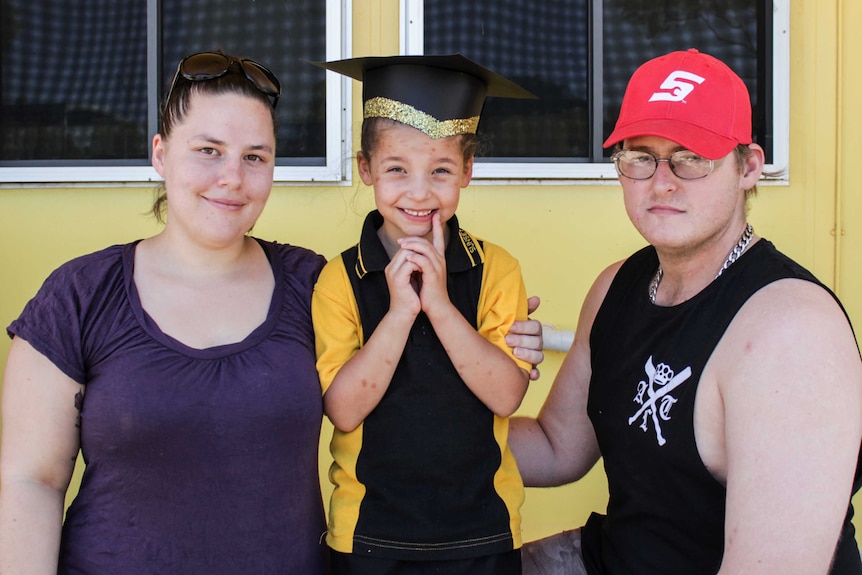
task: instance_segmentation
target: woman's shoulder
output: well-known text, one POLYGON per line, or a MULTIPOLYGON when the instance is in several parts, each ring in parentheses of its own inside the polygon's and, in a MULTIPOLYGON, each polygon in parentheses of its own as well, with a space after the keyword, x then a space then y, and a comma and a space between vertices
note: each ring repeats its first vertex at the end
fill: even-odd
POLYGON ((324 257, 310 249, 290 244, 282 243, 255 238, 263 248, 271 262, 276 276, 283 275, 289 283, 298 282, 309 287, 313 286, 326 262, 324 257))
POLYGON ((277 254, 283 260, 287 261, 304 262, 321 267, 326 263, 326 259, 321 255, 308 248, 287 243, 282 243, 277 241, 265 240, 259 238, 255 238, 268 254, 277 254))
POLYGON ((133 257, 134 246, 137 242, 113 245, 91 253, 75 257, 56 268, 46 279, 45 284, 50 285, 54 282, 60 286, 75 287, 87 290, 106 281, 122 280, 123 274, 124 258, 133 257))
POLYGON ((124 258, 133 257, 134 247, 133 243, 113 246, 69 260, 51 273, 38 291, 26 304, 20 315, 7 328, 7 334, 21 336, 74 380, 83 383, 86 379, 85 350, 92 350, 94 338, 99 334, 104 334, 116 323, 119 311, 126 302, 124 258))

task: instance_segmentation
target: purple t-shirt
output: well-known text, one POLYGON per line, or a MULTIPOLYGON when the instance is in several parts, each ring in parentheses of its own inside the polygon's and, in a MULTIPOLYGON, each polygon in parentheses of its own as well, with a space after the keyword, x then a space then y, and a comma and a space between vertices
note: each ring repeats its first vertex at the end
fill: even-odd
POLYGON ((59 574, 181 574, 296 573, 315 575, 323 572, 323 547, 319 542, 325 526, 318 474, 318 444, 322 414, 310 309, 311 292, 325 258, 302 248, 259 241, 271 263, 276 285, 266 321, 241 342, 201 350, 190 348, 162 332, 142 308, 133 280, 135 243, 113 247, 73 260, 55 271, 7 331, 27 341, 72 379, 86 386, 81 413, 81 449, 86 465, 80 490, 65 516, 60 555, 59 574))

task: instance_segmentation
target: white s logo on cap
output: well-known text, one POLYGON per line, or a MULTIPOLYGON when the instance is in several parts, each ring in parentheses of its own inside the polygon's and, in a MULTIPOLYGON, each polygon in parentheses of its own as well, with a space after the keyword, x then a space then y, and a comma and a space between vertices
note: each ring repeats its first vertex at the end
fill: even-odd
POLYGON ((684 100, 694 89, 696 84, 700 84, 704 82, 705 78, 692 73, 680 70, 675 70, 665 79, 660 86, 666 92, 654 92, 648 101, 662 101, 679 102, 684 100))

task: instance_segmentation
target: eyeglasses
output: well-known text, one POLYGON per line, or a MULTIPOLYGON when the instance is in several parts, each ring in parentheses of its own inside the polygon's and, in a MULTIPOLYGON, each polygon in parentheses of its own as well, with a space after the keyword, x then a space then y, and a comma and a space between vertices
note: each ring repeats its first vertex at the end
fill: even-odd
POLYGON ((681 179, 691 180, 704 178, 710 174, 714 167, 714 160, 706 159, 688 150, 679 150, 673 153, 667 158, 660 159, 647 151, 627 150, 622 150, 615 153, 611 158, 619 174, 633 180, 643 180, 650 179, 655 173, 660 162, 667 162, 672 172, 681 179))
POLYGON ((276 107, 281 91, 281 85, 275 74, 259 63, 249 59, 230 56, 216 52, 203 52, 188 56, 180 61, 165 100, 170 101, 171 95, 180 76, 190 81, 204 81, 222 77, 231 70, 231 65, 236 62, 244 75, 255 88, 272 98, 272 107, 276 107))

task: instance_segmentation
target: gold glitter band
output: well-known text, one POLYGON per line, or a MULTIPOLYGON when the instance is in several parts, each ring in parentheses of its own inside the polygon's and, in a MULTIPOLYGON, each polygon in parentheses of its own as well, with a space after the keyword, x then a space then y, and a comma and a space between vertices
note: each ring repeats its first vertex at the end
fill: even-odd
POLYGON ((468 133, 476 134, 479 121, 479 116, 472 117, 467 119, 454 119, 441 121, 409 105, 383 97, 377 97, 364 102, 364 118, 378 117, 391 119, 411 126, 421 131, 430 137, 436 139, 468 133))

